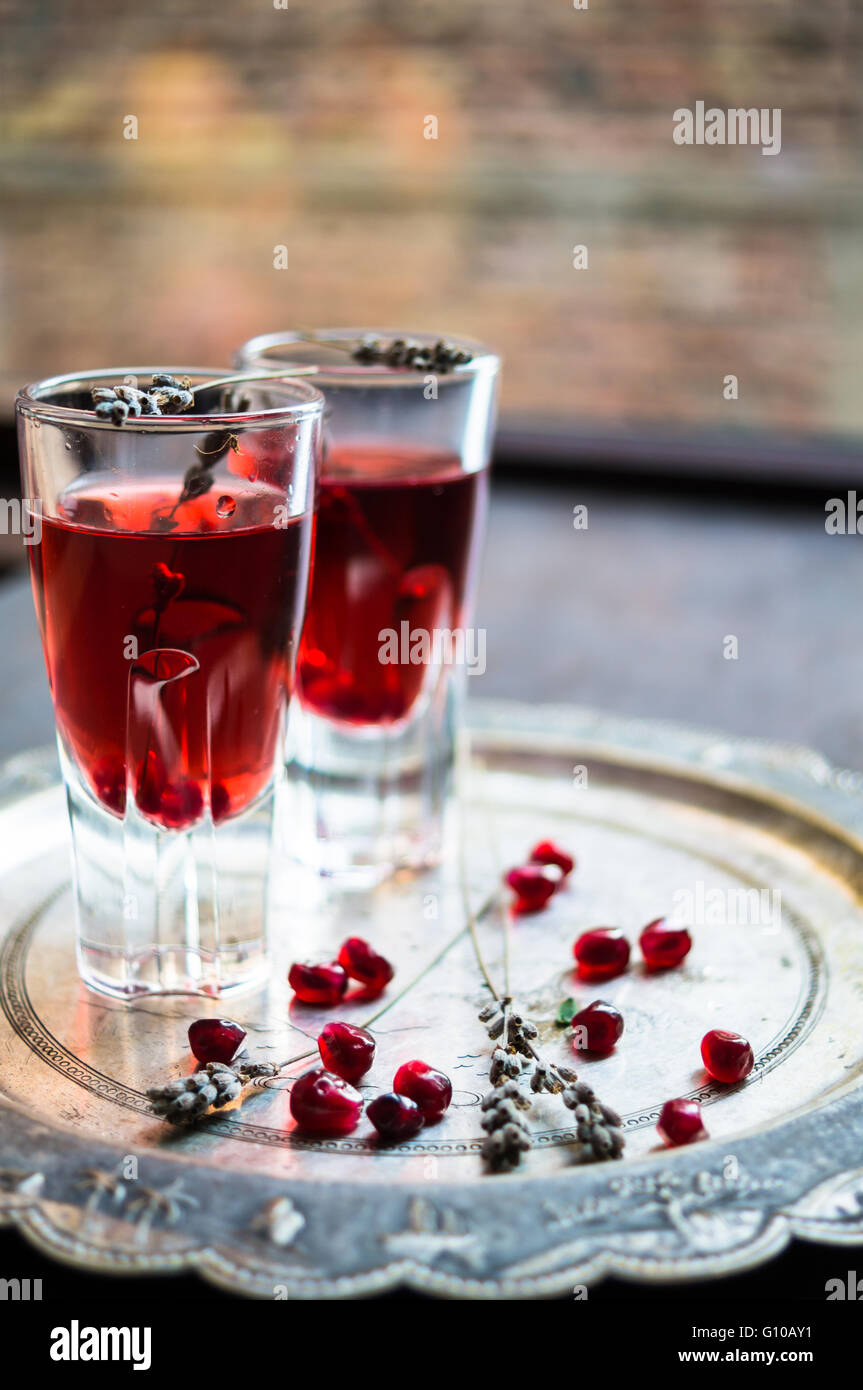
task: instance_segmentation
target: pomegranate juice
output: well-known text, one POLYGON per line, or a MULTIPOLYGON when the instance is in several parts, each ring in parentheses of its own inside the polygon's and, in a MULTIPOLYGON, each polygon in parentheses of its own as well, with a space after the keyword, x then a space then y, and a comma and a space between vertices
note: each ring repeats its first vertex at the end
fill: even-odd
POLYGON ((336 447, 327 454, 319 495, 311 595, 299 653, 296 689, 304 707, 317 714, 355 725, 390 723, 408 716, 429 679, 429 665, 381 661, 382 631, 400 632, 405 621, 411 633, 457 630, 463 624, 470 585, 477 519, 484 500, 485 472, 464 473, 458 456, 425 448, 336 447))
POLYGON ((30 547, 34 591, 59 731, 66 749, 93 795, 114 815, 122 815, 130 791, 140 812, 157 825, 181 828, 194 824, 208 805, 216 822, 243 811, 267 788, 273 772, 286 695, 292 686, 295 636, 302 618, 308 560, 304 517, 273 523, 284 495, 261 485, 225 496, 218 487, 177 507, 176 480, 140 483, 125 481, 75 486, 60 497, 57 518, 42 518, 42 545, 30 547), (177 722, 168 737, 147 719, 147 704, 133 697, 134 682, 162 682, 186 675, 158 705, 159 719, 177 722), (159 529, 160 519, 171 512, 172 529, 159 529))

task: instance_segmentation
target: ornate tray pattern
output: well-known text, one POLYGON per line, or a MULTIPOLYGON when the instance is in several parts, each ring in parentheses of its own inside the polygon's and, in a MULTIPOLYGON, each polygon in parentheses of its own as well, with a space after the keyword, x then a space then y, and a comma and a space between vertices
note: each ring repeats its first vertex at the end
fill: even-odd
MULTIPOLYGON (((382 1151, 371 1142, 368 1122, 345 1140, 312 1141, 294 1132, 287 1105, 290 1076, 261 1084, 240 1109, 223 1112, 191 1135, 166 1132, 150 1113, 145 1087, 187 1068, 187 1021, 219 1006, 183 998, 125 1006, 84 992, 74 970, 65 811, 52 756, 31 754, 6 765, 0 793, 0 1214, 54 1257, 101 1271, 168 1271, 190 1266, 224 1287, 263 1298, 351 1296, 403 1283, 448 1296, 501 1298, 539 1295, 589 1284, 610 1271, 644 1281, 716 1276, 768 1259, 794 1234, 835 1244, 863 1241, 863 1038, 858 1023, 863 985, 863 797, 858 776, 837 771, 812 752, 568 710, 481 704, 473 708, 473 757, 457 837, 464 837, 470 899, 478 906, 536 838, 549 834, 575 849, 579 869, 548 912, 517 922, 512 933, 514 990, 539 1027, 548 1056, 568 1061, 566 1037, 553 1023, 559 999, 597 995, 572 979, 571 943, 579 930, 604 922, 623 926, 632 940, 653 916, 690 909, 695 946, 683 970, 647 977, 638 965, 600 991, 620 1004, 628 1029, 612 1057, 578 1064, 579 1073, 624 1115, 628 1153, 621 1164, 575 1165, 566 1110, 550 1096, 534 1105, 535 1148, 517 1174, 482 1175, 478 1100, 487 1088, 488 1039, 475 1016, 486 997, 466 927, 459 876, 452 868, 364 893, 337 893, 286 863, 275 888, 276 968, 270 988, 230 1004, 247 1029, 253 1057, 276 1061, 308 1051, 327 1014, 291 1005, 284 977, 290 960, 335 947, 349 933, 367 935, 397 964, 397 979, 379 1002, 348 1001, 336 1016, 374 1024, 379 1050, 366 1093, 387 1089, 398 1062, 419 1054, 452 1074, 456 1097, 447 1118, 409 1143, 382 1151), (700 1036, 710 1026, 731 1026, 751 1037, 757 1066, 745 1084, 731 1089, 708 1083, 697 1063, 700 1036), (712 1139, 687 1150, 659 1149, 654 1128, 662 1100, 683 1093, 701 1098, 712 1139)), ((483 915, 478 932, 493 973, 501 969, 501 905, 483 915)))

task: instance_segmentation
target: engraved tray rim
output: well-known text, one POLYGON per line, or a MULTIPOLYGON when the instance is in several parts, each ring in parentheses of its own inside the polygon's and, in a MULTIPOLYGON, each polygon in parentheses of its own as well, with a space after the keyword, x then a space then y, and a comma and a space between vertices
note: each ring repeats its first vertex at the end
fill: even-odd
MULTIPOLYGON (((731 1182, 722 1177, 722 1139, 614 1165, 592 1165, 538 1180, 515 1174, 446 1185, 427 1182, 422 1194, 376 1189, 375 1230, 363 1229, 355 1182, 313 1182, 220 1172, 181 1155, 166 1159, 148 1151, 148 1189, 169 1202, 179 1183, 198 1174, 195 1212, 179 1207, 176 1228, 157 1206, 143 1223, 147 1241, 90 1237, 81 1213, 92 1199, 81 1185, 82 1172, 113 1173, 126 1146, 95 1143, 34 1116, 0 1095, 0 1225, 13 1225, 43 1254, 94 1273, 135 1274, 192 1271, 230 1292, 261 1298, 339 1298, 366 1295, 402 1285, 449 1298, 518 1299, 546 1296, 596 1282, 609 1274, 637 1282, 698 1281, 747 1270, 777 1255, 793 1237, 836 1246, 863 1243, 863 1081, 851 1085, 797 1114, 734 1138, 743 1176, 731 1182), (369 1267, 358 1275, 338 1276, 326 1269, 326 1245, 339 1237, 368 1243, 369 1267), (542 1222, 549 1237, 541 1252, 501 1262, 498 1237, 536 1230, 542 1222), (315 1259, 296 1259, 295 1250, 315 1232, 315 1259), (577 1203, 571 1203, 572 1171, 578 1172, 577 1203)), ((586 751, 595 758, 721 784, 806 819, 844 840, 863 858, 863 775, 836 767, 812 749, 566 706, 471 701, 468 726, 489 746, 523 747, 526 739, 544 751, 586 751)), ((58 783, 53 749, 16 755, 0 767, 0 806, 58 783)))

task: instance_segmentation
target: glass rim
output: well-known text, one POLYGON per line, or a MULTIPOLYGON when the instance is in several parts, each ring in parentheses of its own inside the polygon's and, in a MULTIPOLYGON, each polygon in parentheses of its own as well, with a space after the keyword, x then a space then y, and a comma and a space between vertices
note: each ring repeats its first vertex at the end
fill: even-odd
MULTIPOLYGON (((493 375, 499 370, 501 358, 485 345, 471 338, 427 331, 417 331, 387 327, 329 327, 313 330, 324 347, 327 339, 403 339, 431 347, 441 339, 455 347, 472 353, 471 361, 456 366, 446 372, 436 372, 430 367, 423 371, 377 363, 363 363, 347 358, 343 364, 329 363, 307 378, 324 383, 347 384, 354 381, 365 386, 382 385, 423 385, 426 375, 435 375, 442 382, 475 377, 485 373, 493 375)), ((313 352, 316 344, 314 339, 302 337, 298 329, 285 330, 257 335, 244 342, 234 353, 234 360, 239 369, 249 369, 252 362, 271 360, 280 366, 307 365, 290 357, 266 359, 269 350, 298 345, 305 351, 313 352)))
POLYGON ((246 427, 259 424, 274 426, 316 416, 322 418, 325 401, 323 394, 306 376, 293 378, 274 376, 246 383, 233 381, 236 373, 224 368, 150 365, 95 369, 54 376, 26 385, 17 392, 15 400, 16 413, 57 424, 87 428, 130 431, 199 432, 227 426, 246 427), (121 425, 95 415, 94 411, 63 405, 44 397, 67 388, 87 389, 97 384, 122 385, 126 377, 149 379, 155 373, 166 373, 203 382, 225 377, 236 387, 270 387, 278 391, 294 391, 301 399, 276 407, 261 410, 131 416, 121 425))

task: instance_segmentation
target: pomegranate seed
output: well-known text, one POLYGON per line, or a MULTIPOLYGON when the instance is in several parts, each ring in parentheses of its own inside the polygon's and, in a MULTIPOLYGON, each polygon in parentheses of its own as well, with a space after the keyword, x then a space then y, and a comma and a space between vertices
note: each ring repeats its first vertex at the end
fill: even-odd
POLYGON ((372 1034, 364 1028, 341 1022, 328 1022, 318 1037, 318 1046, 322 1061, 327 1069, 351 1083, 358 1081, 370 1068, 374 1059, 376 1045, 372 1034))
POLYGON ((231 1020, 202 1018, 195 1021, 189 1026, 188 1033, 189 1045, 194 1056, 199 1062, 228 1064, 233 1060, 246 1037, 246 1031, 237 1023, 231 1020))
POLYGON ((623 1033, 624 1023, 621 1013, 612 1005, 602 1000, 596 1000, 573 1016, 572 1025, 574 1031, 573 1050, 606 1053, 611 1051, 623 1033))
POLYGON ((367 1116, 383 1140, 396 1141, 410 1138, 420 1130, 424 1123, 424 1115, 418 1104, 407 1096, 393 1092, 378 1095, 367 1107, 367 1116))
POLYGON ((753 1070, 754 1058, 752 1047, 746 1039, 736 1033, 720 1030, 711 1030, 703 1038, 701 1044, 701 1053, 705 1068, 715 1080, 730 1084, 736 1083, 746 1077, 753 1070))
POLYGON ((124 814, 126 799, 126 778, 124 762, 120 759, 106 756, 96 762, 92 770, 92 781, 99 800, 112 811, 119 815, 124 814))
POLYGON ((338 958, 339 962, 348 975, 362 983, 370 993, 380 993, 394 976, 394 969, 390 962, 373 950, 367 941, 359 937, 350 937, 342 944, 338 958))
POLYGON ((668 969, 678 966, 692 948, 692 939, 688 929, 674 927, 663 917, 649 923, 642 932, 639 938, 639 943, 645 963, 650 970, 668 969))
POLYGON ((418 1105, 426 1122, 434 1122, 439 1120, 448 1107, 452 1097, 452 1085, 448 1077, 440 1071, 419 1060, 413 1060, 402 1065, 394 1076, 393 1089, 396 1093, 406 1096, 418 1105))
POLYGON ((228 790, 222 782, 216 782, 211 786, 210 801, 212 820, 217 823, 227 818, 231 809, 231 798, 228 790))
POLYGON ((565 879, 571 872, 576 864, 574 858, 559 847, 553 841, 545 840, 535 845, 530 855, 530 862, 546 865, 551 865, 559 867, 565 879))
POLYGON ((167 779, 164 763, 151 748, 138 764, 135 771, 135 801, 138 808, 144 815, 156 816, 159 812, 162 794, 167 779))
POLYGON ((608 979, 620 974, 627 968, 630 956, 630 945, 619 929, 602 927, 587 931, 577 938, 573 949, 582 977, 589 980, 608 979))
POLYGON ((191 825, 202 816, 204 808, 204 798, 200 787, 193 779, 183 778, 176 782, 167 784, 163 789, 157 816, 168 827, 178 829, 191 825))
POLYGON ((295 1082, 290 1093, 290 1111, 299 1127, 324 1135, 340 1135, 350 1133, 356 1126, 361 1116, 363 1104, 362 1097, 346 1080, 323 1068, 312 1068, 301 1075, 295 1082))
POLYGON ((321 964, 298 962, 291 966, 288 976, 288 982, 298 998, 305 1003, 313 1004, 334 1005, 342 999, 348 987, 348 977, 341 965, 336 962, 321 964))
POLYGON ((176 829, 191 825, 202 816, 204 807, 203 795, 197 782, 184 777, 173 783, 168 780, 163 760, 153 750, 149 750, 145 758, 137 765, 135 783, 135 802, 142 815, 165 826, 176 829))
POLYGON ((670 1146, 679 1146, 709 1137, 703 1123, 700 1104, 692 1099, 678 1098, 668 1101, 663 1105, 657 1126, 660 1137, 670 1146))
POLYGON ((543 908, 563 881, 562 871, 555 865, 528 864, 524 866, 514 868, 506 874, 505 881, 516 895, 517 901, 516 905, 517 911, 524 913, 536 912, 543 908))

